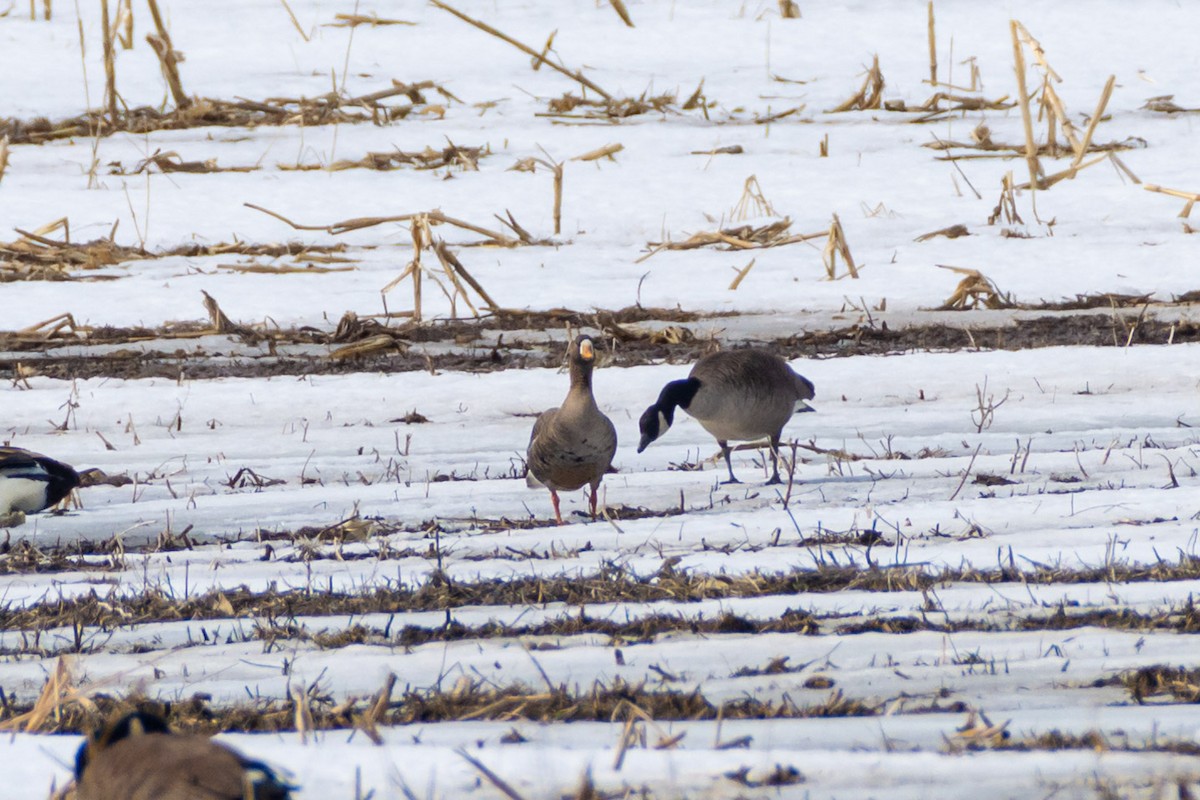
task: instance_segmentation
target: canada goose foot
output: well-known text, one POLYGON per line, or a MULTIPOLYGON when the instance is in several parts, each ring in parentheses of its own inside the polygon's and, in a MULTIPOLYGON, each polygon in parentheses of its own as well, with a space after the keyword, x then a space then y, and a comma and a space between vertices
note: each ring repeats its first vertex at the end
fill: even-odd
POLYGON ((780 485, 785 482, 776 474, 763 485, 780 485))
POLYGON ((730 478, 729 480, 721 481, 720 485, 740 484, 743 482, 738 479, 734 478, 730 478))

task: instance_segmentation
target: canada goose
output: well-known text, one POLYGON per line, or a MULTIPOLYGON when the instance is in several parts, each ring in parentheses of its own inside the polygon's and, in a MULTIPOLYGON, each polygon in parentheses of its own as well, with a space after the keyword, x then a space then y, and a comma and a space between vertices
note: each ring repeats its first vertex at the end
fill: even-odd
POLYGON ((80 476, 72 467, 48 457, 20 448, 0 446, 0 521, 12 516, 22 519, 25 513, 35 513, 61 502, 80 482, 80 476))
POLYGON ((570 388, 561 406, 541 412, 534 424, 527 452, 528 472, 549 489, 557 523, 563 524, 557 491, 572 491, 590 484, 590 513, 596 515, 598 485, 609 468, 617 446, 617 435, 612 421, 598 409, 592 390, 592 375, 595 359, 595 351, 592 338, 581 334, 568 348, 570 388))
POLYGON ((230 748, 201 735, 172 733, 164 719, 156 714, 139 711, 124 716, 88 739, 77 752, 75 770, 77 800, 287 800, 293 787, 283 782, 263 763, 245 758, 230 748))
POLYGON ((641 434, 639 453, 668 430, 672 424, 676 407, 682 408, 717 439, 729 471, 729 483, 738 483, 732 468, 728 440, 752 440, 769 436, 774 472, 768 484, 781 483, 778 468, 778 450, 783 428, 795 411, 812 411, 804 401, 814 398, 814 386, 810 381, 793 371, 782 358, 759 348, 714 352, 697 362, 686 379, 669 382, 663 388, 657 401, 644 412, 639 423, 641 434))

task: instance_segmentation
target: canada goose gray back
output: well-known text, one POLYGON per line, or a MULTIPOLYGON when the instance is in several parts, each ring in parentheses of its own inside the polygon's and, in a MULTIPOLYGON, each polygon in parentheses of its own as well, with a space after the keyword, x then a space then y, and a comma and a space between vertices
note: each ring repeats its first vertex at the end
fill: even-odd
POLYGON ((145 712, 134 712, 123 717, 91 737, 80 748, 76 757, 76 800, 288 800, 292 787, 283 782, 264 764, 245 758, 230 748, 201 735, 171 733, 165 721, 159 716, 145 712))
POLYGON ((682 408, 717 439, 727 464, 731 483, 738 483, 732 469, 728 441, 769 438, 773 462, 773 476, 767 483, 779 483, 778 450, 783 428, 795 412, 813 410, 804 402, 816 396, 813 384, 797 373, 780 357, 761 349, 741 349, 713 353, 696 362, 687 379, 672 381, 664 386, 657 401, 644 412, 639 423, 641 434, 639 453, 668 430, 673 423, 675 408, 682 408))
POLYGON ((54 459, 21 448, 9 447, 0 447, 0 517, 16 512, 36 513, 56 504, 65 498, 80 482, 80 476, 73 468, 54 459))
POLYGON ((568 347, 570 386, 562 405, 542 412, 534 424, 527 452, 528 472, 549 489, 557 523, 563 523, 559 505, 558 491, 574 491, 586 485, 590 486, 590 510, 593 518, 596 514, 598 486, 610 466, 617 447, 617 434, 612 422, 597 406, 592 389, 592 375, 596 355, 592 338, 581 334, 568 347))

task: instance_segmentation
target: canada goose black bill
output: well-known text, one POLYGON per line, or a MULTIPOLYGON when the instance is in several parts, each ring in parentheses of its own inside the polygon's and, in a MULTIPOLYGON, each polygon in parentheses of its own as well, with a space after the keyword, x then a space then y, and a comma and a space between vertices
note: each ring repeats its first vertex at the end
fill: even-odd
POLYGON ((574 491, 586 485, 590 486, 590 511, 593 519, 596 515, 598 486, 611 465, 617 444, 617 435, 611 420, 598 409, 592 390, 592 376, 596 354, 592 338, 581 334, 568 347, 570 386, 562 405, 542 412, 534 424, 527 452, 528 473, 549 489, 557 523, 563 524, 558 497, 558 491, 574 491))
POLYGON ((675 408, 682 408, 717 439, 729 471, 729 483, 738 483, 731 464, 729 441, 769 438, 773 472, 768 484, 781 483, 778 467, 779 447, 783 428, 795 412, 814 410, 805 403, 816 395, 813 384, 797 373, 780 357, 761 349, 740 349, 709 354, 696 363, 687 378, 666 383, 657 401, 644 412, 639 421, 641 436, 638 448, 639 453, 668 430, 673 423, 675 408))
POLYGON ((58 503, 80 484, 80 476, 72 467, 49 457, 20 448, 10 447, 0 447, 0 519, 17 512, 26 513, 37 513, 58 503))
POLYGON ((77 800, 289 800, 293 787, 282 781, 263 763, 245 758, 234 750, 205 736, 172 733, 164 719, 156 714, 140 711, 126 715, 89 738, 77 752, 75 770, 77 800))

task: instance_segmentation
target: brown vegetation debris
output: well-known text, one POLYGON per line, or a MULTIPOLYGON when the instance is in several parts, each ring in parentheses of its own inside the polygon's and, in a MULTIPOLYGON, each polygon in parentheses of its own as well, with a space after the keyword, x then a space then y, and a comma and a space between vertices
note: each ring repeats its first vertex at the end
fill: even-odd
POLYGON ((99 239, 83 243, 53 240, 32 234, 27 234, 17 241, 0 244, 0 282, 31 280, 73 280, 72 270, 94 270, 128 261, 137 260, 147 257, 146 252, 140 248, 121 246, 108 239, 99 239))
POLYGON ((608 120, 615 121, 651 112, 665 114, 669 112, 678 113, 681 109, 677 103, 677 95, 673 93, 665 93, 649 96, 645 93, 636 98, 630 97, 619 98, 615 97, 591 99, 568 92, 559 97, 551 99, 548 103, 549 112, 537 116, 567 117, 574 119, 608 120), (582 109, 579 113, 575 113, 578 109, 582 109))
POLYGON ((415 26, 417 23, 411 21, 396 19, 381 18, 373 12, 367 15, 359 14, 335 13, 335 23, 325 23, 324 27, 356 27, 360 25, 367 25, 372 27, 402 25, 407 26, 415 26))
POLYGON ((728 146, 718 147, 708 150, 689 151, 693 155, 705 155, 709 156, 721 154, 740 154, 744 153, 744 148, 740 145, 730 145, 728 146))
POLYGON ((917 106, 907 106, 901 99, 884 102, 884 110, 898 112, 927 112, 911 121, 918 123, 936 120, 948 114, 970 111, 991 110, 1007 110, 1016 107, 1016 102, 1010 102, 1007 95, 992 100, 979 96, 965 95, 939 91, 934 94, 922 104, 917 106))
POLYGON ((877 54, 873 56, 872 66, 867 69, 862 85, 857 92, 827 113, 838 113, 856 110, 872 110, 882 108, 882 93, 885 83, 879 65, 879 58, 877 54))
POLYGON ((430 170, 444 168, 457 168, 463 171, 477 171, 479 158, 490 154, 490 147, 464 147, 451 143, 439 150, 428 146, 422 151, 404 151, 397 149, 386 152, 368 152, 361 160, 341 159, 328 164, 279 164, 278 168, 284 171, 340 171, 360 168, 381 171, 390 171, 410 166, 417 170, 430 170))
POLYGON ((1166 696, 1170 702, 1192 704, 1200 702, 1200 669, 1193 669, 1156 665, 1142 668, 1119 675, 1120 680, 1136 703, 1143 704, 1151 697, 1166 696))
POLYGON ((231 101, 208 98, 192 98, 187 106, 166 110, 143 106, 120 112, 111 118, 107 112, 91 111, 81 115, 53 122, 43 117, 26 120, 0 118, 0 137, 8 136, 11 144, 41 143, 59 139, 104 136, 117 132, 141 134, 161 130, 172 130, 211 126, 230 127, 255 127, 265 125, 317 125, 368 122, 379 124, 405 118, 417 108, 429 106, 423 92, 434 90, 448 100, 458 100, 447 89, 429 80, 410 84, 393 80, 390 87, 363 95, 352 96, 331 92, 311 98, 269 98, 259 101, 240 99, 231 101), (382 102, 397 97, 407 98, 407 104, 392 105, 382 102))
POLYGON ((923 242, 939 236, 944 236, 947 238, 952 239, 970 235, 968 228, 960 223, 952 226, 923 234, 915 238, 915 242, 923 242))
POLYGON ((1013 485, 1018 483, 1018 482, 999 475, 980 472, 975 475, 972 483, 987 486, 994 486, 1013 485))
POLYGON ((1147 110, 1155 112, 1172 114, 1179 113, 1195 112, 1200 111, 1200 108, 1187 108, 1180 106, 1174 102, 1174 95, 1163 95, 1149 98, 1141 108, 1147 110))
POLYGON ((690 250, 713 245, 719 249, 732 250, 760 249, 797 243, 828 235, 828 231, 822 231, 810 234, 790 234, 791 218, 785 218, 757 226, 749 225, 742 225, 709 232, 698 232, 679 242, 648 242, 649 252, 638 259, 639 263, 662 250, 690 250))
POLYGON ((177 152, 156 150, 154 154, 140 161, 130 170, 126 170, 119 161, 109 163, 111 175, 134 175, 151 171, 151 166, 163 173, 211 173, 232 172, 245 173, 259 170, 260 166, 219 167, 215 158, 202 161, 184 161, 177 152))
POLYGON ((947 269, 964 276, 950 297, 937 310, 962 310, 983 307, 994 309, 1011 308, 1015 306, 1011 296, 1000 291, 993 282, 977 270, 943 265, 936 265, 940 268, 947 269))
MULTIPOLYGON (((564 685, 541 687, 536 690, 520 684, 501 686, 463 676, 449 689, 408 689, 394 698, 394 681, 367 697, 352 697, 338 703, 316 684, 295 687, 299 697, 286 700, 264 699, 222 708, 211 707, 205 695, 165 703, 137 695, 121 699, 102 693, 84 694, 71 686, 69 674, 46 682, 53 699, 41 702, 35 719, 29 707, 11 703, 3 709, 3 726, 51 733, 88 732, 103 720, 133 708, 149 708, 164 716, 174 730, 210 734, 227 731, 295 731, 299 703, 304 704, 306 731, 404 725, 422 723, 477 720, 557 722, 590 721, 606 723, 628 719, 666 721, 776 719, 877 715, 878 708, 837 694, 812 705, 801 705, 789 698, 778 701, 743 698, 717 703, 708 699, 699 691, 653 690, 617 679, 608 685, 597 681, 589 687, 569 689, 564 685)), ((795 769, 785 768, 766 775, 757 785, 782 785, 803 779, 795 769)))

